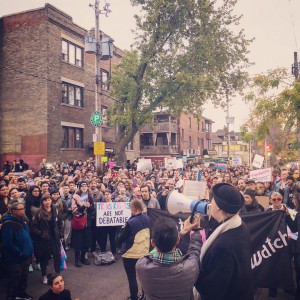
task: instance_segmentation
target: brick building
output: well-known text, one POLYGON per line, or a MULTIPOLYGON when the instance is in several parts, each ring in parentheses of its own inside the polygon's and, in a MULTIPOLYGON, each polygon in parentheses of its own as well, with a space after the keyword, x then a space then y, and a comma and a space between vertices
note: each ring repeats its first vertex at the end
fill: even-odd
POLYGON ((211 137, 210 137, 213 121, 201 116, 196 116, 190 113, 181 113, 179 117, 175 117, 165 110, 154 114, 152 123, 145 126, 143 128, 140 132, 140 144, 141 148, 140 153, 141 157, 151 158, 153 161, 158 163, 163 161, 164 157, 188 155, 200 156, 203 154, 203 150, 211 150, 211 137))
MULTIPOLYGON (((90 117, 95 108, 95 55, 85 53, 84 38, 88 31, 72 22, 72 17, 50 5, 46 3, 45 7, 2 17, 0 21, 0 66, 0 126, 1 130, 0 143, 0 162, 21 158, 35 169, 44 157, 50 162, 59 161, 69 161, 75 159, 86 159, 93 155, 92 136, 95 128, 90 124, 90 117)), ((114 53, 112 59, 100 62, 101 72, 101 82, 103 93, 101 97, 102 105, 101 109, 104 116, 106 111, 112 104, 114 100, 109 93, 110 87, 108 82, 112 66, 118 63, 125 52, 114 46, 114 53)), ((116 128, 108 125, 104 118, 102 129, 103 139, 106 143, 107 155, 113 152, 116 144, 116 128)))

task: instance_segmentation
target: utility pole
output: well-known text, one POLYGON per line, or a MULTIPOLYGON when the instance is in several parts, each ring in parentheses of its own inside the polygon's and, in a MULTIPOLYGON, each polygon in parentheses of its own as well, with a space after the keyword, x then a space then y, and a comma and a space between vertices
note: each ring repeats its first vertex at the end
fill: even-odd
POLYGON ((229 99, 227 94, 226 93, 227 109, 226 119, 227 125, 227 142, 228 152, 227 150, 228 163, 230 163, 230 130, 229 125, 230 125, 229 108, 229 99))
MULTIPOLYGON (((96 0, 94 5, 90 4, 89 6, 94 8, 95 12, 95 41, 96 45, 95 58, 95 112, 100 112, 101 120, 100 125, 95 126, 95 138, 94 142, 98 142, 98 141, 102 142, 102 98, 101 100, 102 92, 102 81, 100 69, 100 61, 102 56, 102 52, 100 32, 100 17, 99 19, 100 14, 105 14, 107 18, 109 12, 111 12, 109 8, 110 4, 105 1, 105 4, 102 10, 99 8, 100 0, 96 0)), ((96 168, 102 170, 101 155, 95 155, 95 160, 96 168)))
MULTIPOLYGON (((298 58, 298 54, 295 50, 294 55, 294 64, 292 66, 292 75, 294 75, 295 79, 295 81, 299 81, 299 65, 298 58)), ((300 141, 300 121, 298 117, 297 119, 297 127, 296 131, 297 143, 298 145, 300 141)), ((300 148, 298 148, 298 160, 300 157, 300 148)), ((300 109, 300 107, 296 107, 299 109, 300 109)))

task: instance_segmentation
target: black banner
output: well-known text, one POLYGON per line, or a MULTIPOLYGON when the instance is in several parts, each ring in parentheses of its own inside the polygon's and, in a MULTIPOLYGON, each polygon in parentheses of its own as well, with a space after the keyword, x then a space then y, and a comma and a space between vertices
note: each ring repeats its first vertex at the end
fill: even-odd
MULTIPOLYGON (((289 251, 287 231, 286 229, 285 214, 281 211, 269 211, 260 213, 240 215, 242 219, 249 229, 251 238, 251 251, 252 255, 251 260, 251 265, 253 272, 254 286, 261 288, 272 288, 293 289, 294 285, 292 275, 291 262, 289 256, 289 251)), ((171 215, 165 211, 153 209, 148 209, 148 213, 152 224, 159 217, 169 217, 177 221, 179 231, 184 221, 190 214, 181 214, 171 215)), ((185 253, 188 247, 189 239, 185 239, 180 245, 179 248, 185 253)))

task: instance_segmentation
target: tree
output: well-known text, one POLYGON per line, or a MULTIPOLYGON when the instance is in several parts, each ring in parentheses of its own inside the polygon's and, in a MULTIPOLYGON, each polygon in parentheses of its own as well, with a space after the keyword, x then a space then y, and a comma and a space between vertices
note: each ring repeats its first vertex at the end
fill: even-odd
POLYGON ((242 88, 247 77, 245 69, 249 64, 247 57, 250 40, 246 39, 243 30, 236 33, 232 31, 239 25, 240 16, 234 16, 233 10, 237 0, 212 1, 206 0, 187 0, 183 1, 167 0, 131 0, 132 4, 141 8, 141 16, 135 16, 137 25, 135 49, 126 53, 121 62, 115 69, 112 76, 112 95, 118 100, 109 111, 110 122, 119 126, 119 140, 117 150, 117 161, 124 162, 125 158, 125 148, 135 135, 151 118, 152 112, 161 107, 168 108, 172 113, 177 114, 184 110, 197 114, 201 113, 202 105, 207 101, 212 101, 216 104, 224 105, 225 95, 229 96, 242 88))
POLYGON ((253 105, 249 115, 248 120, 242 125, 241 130, 244 140, 263 139, 267 138, 272 141, 273 147, 272 152, 282 158, 291 157, 296 158, 297 152, 292 149, 288 151, 288 144, 296 141, 299 133, 300 105, 300 82, 291 80, 286 69, 278 68, 279 69, 270 70, 264 75, 260 74, 253 77, 249 87, 251 91, 245 96, 245 100, 253 105))

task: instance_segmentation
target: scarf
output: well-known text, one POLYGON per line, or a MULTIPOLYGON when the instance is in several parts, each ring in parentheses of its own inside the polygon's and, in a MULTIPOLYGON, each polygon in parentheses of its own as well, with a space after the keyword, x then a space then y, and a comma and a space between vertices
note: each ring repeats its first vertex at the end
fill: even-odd
POLYGON ((231 218, 217 227, 214 231, 209 237, 203 245, 201 251, 200 258, 201 263, 202 261, 204 256, 212 244, 217 238, 217 237, 228 230, 233 229, 240 226, 242 223, 240 216, 236 214, 231 218))
POLYGON ((163 264, 171 264, 176 261, 182 257, 182 253, 181 252, 178 248, 174 251, 172 251, 165 253, 157 251, 157 249, 155 248, 149 253, 153 255, 152 256, 153 261, 163 264))

